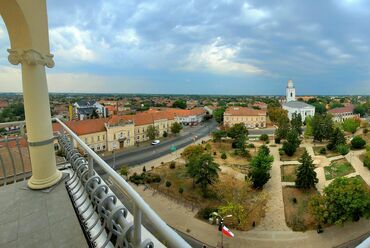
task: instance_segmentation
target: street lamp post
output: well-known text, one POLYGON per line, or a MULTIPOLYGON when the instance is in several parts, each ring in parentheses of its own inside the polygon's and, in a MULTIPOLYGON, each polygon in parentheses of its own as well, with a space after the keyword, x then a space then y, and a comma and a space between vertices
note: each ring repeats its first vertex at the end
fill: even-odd
POLYGON ((213 218, 219 219, 219 226, 218 230, 220 231, 221 237, 221 248, 223 248, 223 235, 222 231, 224 224, 224 218, 228 218, 233 216, 231 215, 227 215, 223 217, 216 212, 212 212, 210 215, 210 217, 215 217, 213 218))

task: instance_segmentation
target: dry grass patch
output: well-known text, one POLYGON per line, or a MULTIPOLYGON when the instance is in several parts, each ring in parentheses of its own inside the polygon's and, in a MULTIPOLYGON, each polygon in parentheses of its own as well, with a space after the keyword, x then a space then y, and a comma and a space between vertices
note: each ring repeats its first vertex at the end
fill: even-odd
POLYGON ((231 211, 233 216, 224 222, 230 227, 242 230, 248 230, 253 228, 253 224, 258 225, 265 212, 265 208, 267 197, 262 191, 258 191, 251 188, 249 183, 238 179, 229 173, 220 173, 218 182, 209 187, 209 193, 207 198, 204 197, 200 188, 197 184, 193 188, 193 180, 187 176, 185 164, 180 163, 176 163, 175 168, 171 169, 169 162, 152 170, 151 173, 156 174, 161 176, 161 183, 151 183, 150 186, 162 193, 182 203, 194 206, 200 210, 197 217, 204 220, 208 218, 210 212, 217 210, 221 211, 221 207, 225 211, 231 211), (171 186, 167 187, 165 182, 171 182, 171 186), (182 187, 182 193, 178 190, 182 187))
POLYGON ((298 161, 299 159, 303 154, 306 149, 304 148, 306 147, 298 147, 296 151, 293 155, 294 156, 289 156, 284 153, 283 155, 280 155, 280 160, 283 161, 298 161))
POLYGON ((281 181, 284 182, 295 182, 296 178, 296 175, 298 164, 295 164, 291 165, 281 165, 281 181))
POLYGON ((341 155, 340 154, 334 151, 329 150, 325 147, 327 146, 314 146, 313 149, 315 155, 319 155, 326 156, 328 158, 333 157, 341 155), (324 148, 326 149, 326 154, 321 154, 320 151, 323 147, 324 148))
POLYGON ((286 186, 287 187, 283 187, 283 192, 284 208, 286 220, 287 225, 294 231, 301 231, 312 230, 317 228, 317 224, 313 215, 310 214, 308 206, 310 200, 313 196, 319 193, 315 190, 304 191, 294 187, 290 187, 286 186))

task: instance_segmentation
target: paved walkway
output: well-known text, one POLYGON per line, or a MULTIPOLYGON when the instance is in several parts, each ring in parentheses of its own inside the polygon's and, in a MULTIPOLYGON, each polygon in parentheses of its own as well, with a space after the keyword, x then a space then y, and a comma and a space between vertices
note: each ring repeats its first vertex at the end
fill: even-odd
POLYGON ((369 185, 370 185, 370 170, 366 167, 364 166, 362 161, 359 158, 359 156, 365 152, 364 150, 361 150, 357 151, 352 151, 350 152, 345 156, 347 160, 351 163, 353 167, 359 175, 361 175, 365 182, 369 185))
POLYGON ((270 151, 274 158, 271 171, 270 170, 271 178, 264 187, 264 192, 268 193, 269 199, 267 203, 265 216, 255 230, 264 231, 264 230, 277 231, 286 231, 291 230, 287 227, 285 219, 284 206, 282 192, 281 178, 280 161, 280 157, 278 147, 270 147, 270 151))

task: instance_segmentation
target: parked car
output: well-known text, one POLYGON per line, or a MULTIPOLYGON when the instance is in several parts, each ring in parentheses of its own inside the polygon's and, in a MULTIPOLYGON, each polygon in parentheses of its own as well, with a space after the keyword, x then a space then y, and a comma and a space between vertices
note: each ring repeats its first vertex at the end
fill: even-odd
POLYGON ((150 144, 155 145, 156 145, 160 143, 160 140, 155 140, 150 144))

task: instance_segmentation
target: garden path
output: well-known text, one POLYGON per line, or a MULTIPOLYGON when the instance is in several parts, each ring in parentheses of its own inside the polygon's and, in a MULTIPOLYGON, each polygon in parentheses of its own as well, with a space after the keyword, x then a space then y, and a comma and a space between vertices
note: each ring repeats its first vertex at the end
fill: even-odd
POLYGON ((284 206, 283 200, 281 178, 281 174, 280 165, 281 165, 279 152, 277 147, 270 147, 270 152, 274 159, 270 173, 271 177, 264 187, 264 191, 268 193, 269 197, 266 207, 266 213, 260 224, 254 229, 258 231, 263 231, 267 230, 272 231, 287 231, 291 230, 287 227, 285 219, 284 206))

